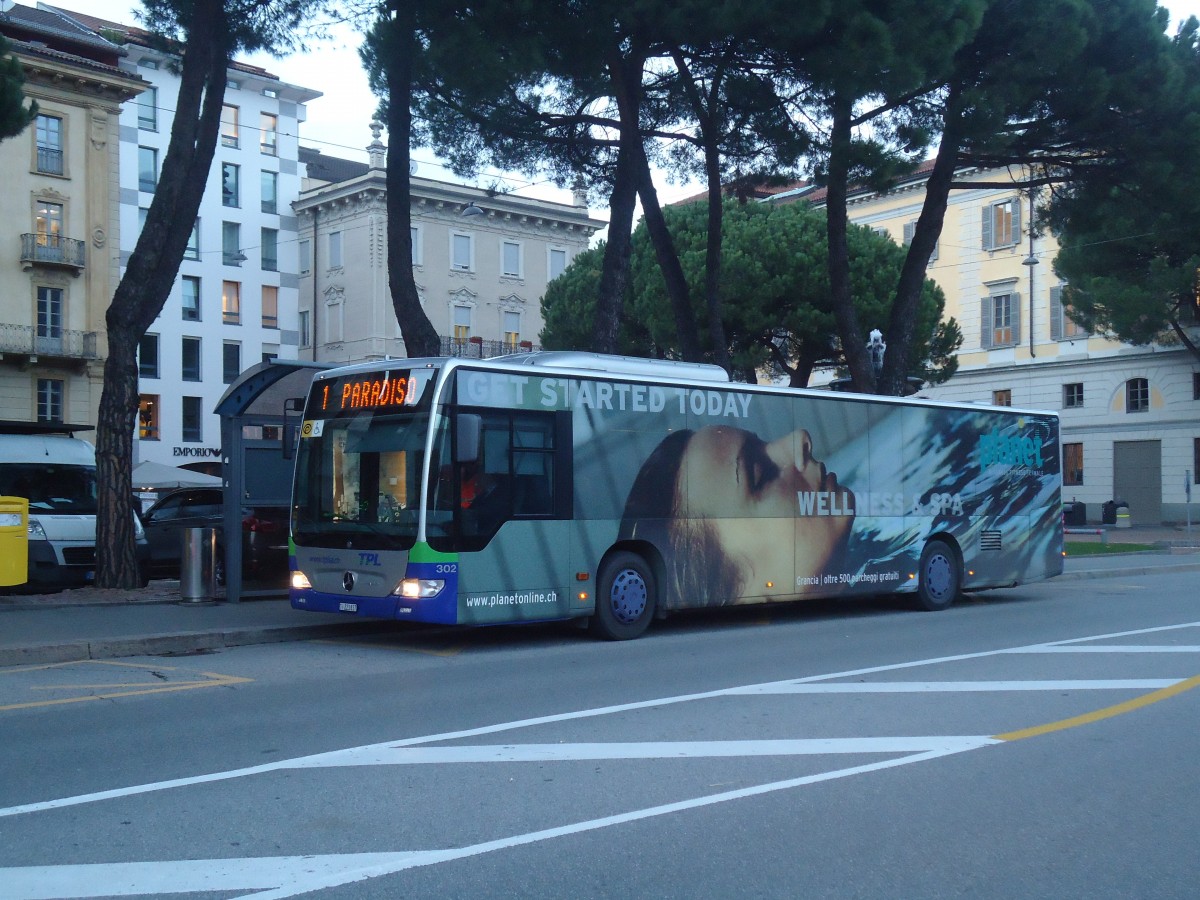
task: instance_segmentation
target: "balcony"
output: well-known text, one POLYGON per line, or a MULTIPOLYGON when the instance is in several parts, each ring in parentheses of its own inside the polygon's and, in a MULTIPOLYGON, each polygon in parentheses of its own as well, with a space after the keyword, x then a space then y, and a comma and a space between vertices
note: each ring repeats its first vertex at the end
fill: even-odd
POLYGON ((15 361, 22 367, 40 361, 84 363, 99 360, 97 332, 85 332, 57 329, 49 331, 33 326, 0 324, 0 355, 7 361, 15 361))
POLYGON ((84 241, 65 238, 57 234, 27 233, 21 235, 22 246, 20 261, 25 271, 29 271, 35 265, 70 269, 76 277, 85 267, 86 254, 84 241))
POLYGON ((478 337, 473 337, 461 340, 444 335, 441 339, 441 355, 460 358, 487 359, 514 353, 530 352, 536 349, 531 341, 521 341, 515 346, 501 340, 484 340, 478 337))

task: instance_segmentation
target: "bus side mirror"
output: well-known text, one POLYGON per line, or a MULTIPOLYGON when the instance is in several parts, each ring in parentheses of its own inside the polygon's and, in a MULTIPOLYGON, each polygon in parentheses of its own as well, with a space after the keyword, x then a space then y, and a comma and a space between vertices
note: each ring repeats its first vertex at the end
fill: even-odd
POLYGON ((480 454, 481 416, 477 414, 459 414, 456 419, 455 463, 477 462, 480 454))

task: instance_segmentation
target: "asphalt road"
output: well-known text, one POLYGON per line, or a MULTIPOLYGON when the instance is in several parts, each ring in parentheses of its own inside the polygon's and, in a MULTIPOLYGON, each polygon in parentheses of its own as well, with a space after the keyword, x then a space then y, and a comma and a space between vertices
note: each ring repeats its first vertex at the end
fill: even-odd
POLYGON ((911 613, 891 601, 679 616, 632 643, 603 644, 567 627, 499 628, 233 648, 212 654, 107 660, 0 670, 0 897, 198 896, 449 897, 1194 897, 1200 875, 1193 837, 1200 828, 1200 610, 1195 573, 1057 582, 980 595, 942 614, 911 613))

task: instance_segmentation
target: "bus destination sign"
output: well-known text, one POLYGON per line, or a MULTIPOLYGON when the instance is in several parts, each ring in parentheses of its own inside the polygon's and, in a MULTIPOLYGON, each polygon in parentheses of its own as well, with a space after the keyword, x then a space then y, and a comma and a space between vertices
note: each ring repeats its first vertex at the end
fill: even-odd
POLYGON ((307 413, 311 418, 336 418, 364 412, 397 412, 417 404, 423 382, 412 378, 409 370, 391 370, 382 372, 356 374, 316 381, 313 385, 307 413))

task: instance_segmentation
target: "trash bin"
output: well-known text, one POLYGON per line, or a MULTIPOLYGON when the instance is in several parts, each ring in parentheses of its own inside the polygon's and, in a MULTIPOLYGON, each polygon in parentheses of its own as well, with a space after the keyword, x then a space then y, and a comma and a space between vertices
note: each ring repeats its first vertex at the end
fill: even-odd
POLYGON ((185 602, 205 602, 213 600, 215 592, 216 529, 196 527, 183 529, 180 571, 180 588, 181 600, 185 602))
POLYGON ((1131 519, 1129 505, 1124 501, 1118 499, 1115 503, 1115 523, 1117 528, 1127 528, 1131 526, 1131 519))
POLYGON ((28 581, 28 499, 21 497, 2 496, 0 500, 0 586, 14 586, 24 584, 28 581))
POLYGON ((1102 515, 1101 520, 1104 525, 1116 525, 1116 502, 1112 500, 1107 500, 1102 505, 1102 515))
POLYGON ((1065 527, 1082 527, 1086 525, 1086 506, 1083 502, 1077 501, 1071 501, 1063 504, 1063 523, 1065 527))

